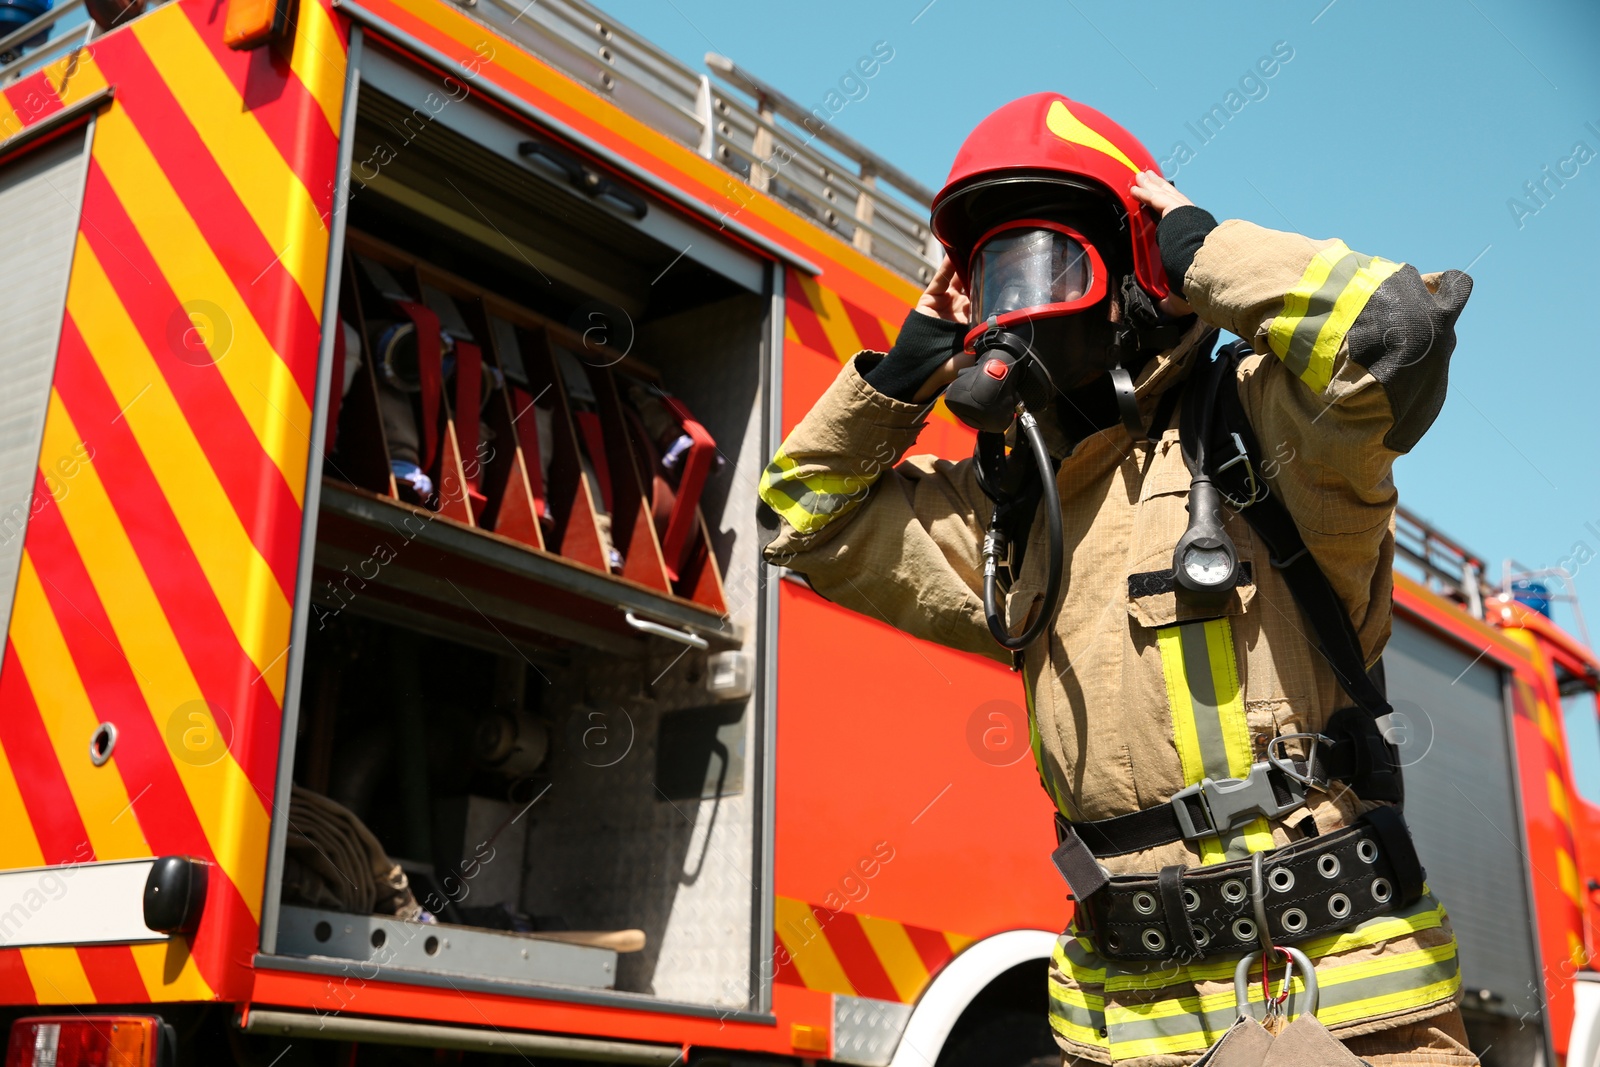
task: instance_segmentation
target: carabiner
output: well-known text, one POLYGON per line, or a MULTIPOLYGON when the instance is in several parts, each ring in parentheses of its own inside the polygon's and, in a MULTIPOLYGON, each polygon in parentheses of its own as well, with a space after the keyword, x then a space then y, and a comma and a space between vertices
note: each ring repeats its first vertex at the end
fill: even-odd
MULTIPOLYGON (((1276 950, 1286 955, 1300 972, 1303 984, 1303 1001, 1298 1014, 1315 1014, 1319 1003, 1319 988, 1315 969, 1309 958, 1299 948, 1283 947, 1276 950)), ((1269 968, 1265 952, 1252 952, 1241 959, 1236 967, 1234 979, 1237 1010, 1241 1016, 1249 1015, 1253 1017, 1249 1004, 1249 970, 1257 959, 1262 959, 1264 982, 1269 968)), ((1286 1008, 1289 989, 1289 984, 1286 978, 1279 1002, 1279 1010, 1286 1008)), ((1265 1014, 1272 1014, 1271 998, 1268 997, 1265 1014)))
POLYGON ((1282 744, 1292 740, 1309 739, 1311 743, 1306 758, 1307 769, 1315 770, 1318 745, 1334 745, 1333 739, 1319 733, 1309 732, 1278 734, 1267 742, 1264 754, 1267 762, 1285 776, 1309 788, 1326 791, 1328 780, 1301 774, 1294 769, 1286 754, 1280 754, 1282 744))

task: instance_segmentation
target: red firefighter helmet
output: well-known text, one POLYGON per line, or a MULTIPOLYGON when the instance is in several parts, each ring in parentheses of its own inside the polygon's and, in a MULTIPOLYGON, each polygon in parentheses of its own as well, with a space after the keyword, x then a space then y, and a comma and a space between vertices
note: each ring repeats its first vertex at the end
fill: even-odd
POLYGON ((945 184, 932 203, 932 231, 951 256, 964 283, 971 291, 970 261, 978 243, 1000 225, 1022 218, 1052 214, 1085 232, 1107 258, 1126 259, 1131 244, 1131 267, 1139 285, 1157 300, 1170 293, 1156 241, 1156 219, 1129 191, 1141 170, 1160 170, 1152 154, 1129 132, 1098 111, 1056 93, 1042 92, 1011 101, 985 118, 961 145, 945 184), (1106 220, 1095 233, 1085 220, 1097 215, 1106 220))

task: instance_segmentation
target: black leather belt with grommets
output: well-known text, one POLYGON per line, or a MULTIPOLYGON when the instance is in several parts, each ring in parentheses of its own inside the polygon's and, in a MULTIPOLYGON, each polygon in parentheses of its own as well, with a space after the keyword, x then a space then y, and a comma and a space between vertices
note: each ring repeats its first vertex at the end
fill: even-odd
MULTIPOLYGON (((1423 895, 1424 872, 1399 809, 1381 806, 1346 828, 1264 853, 1262 905, 1272 943, 1291 945, 1346 928, 1413 903, 1423 895)), ((1259 949, 1262 941, 1252 891, 1252 860, 1243 860, 1204 867, 1170 866, 1152 875, 1114 876, 1079 905, 1077 925, 1104 957, 1124 961, 1198 960, 1209 956, 1236 956, 1259 949)))

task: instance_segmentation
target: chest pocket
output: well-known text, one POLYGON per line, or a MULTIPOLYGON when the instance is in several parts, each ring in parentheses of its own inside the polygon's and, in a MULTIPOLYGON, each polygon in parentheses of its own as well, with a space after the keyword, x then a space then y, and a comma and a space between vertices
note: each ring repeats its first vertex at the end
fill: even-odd
POLYGON ((1240 582, 1219 606, 1215 603, 1197 604, 1177 593, 1172 569, 1174 549, 1188 527, 1188 494, 1192 477, 1183 459, 1176 430, 1169 430, 1158 445, 1141 482, 1127 561, 1127 610, 1131 618, 1142 626, 1157 630, 1178 623, 1243 614, 1255 595, 1254 572, 1260 561, 1254 559, 1254 539, 1246 523, 1237 514, 1227 519, 1225 527, 1236 546, 1241 562, 1240 582))

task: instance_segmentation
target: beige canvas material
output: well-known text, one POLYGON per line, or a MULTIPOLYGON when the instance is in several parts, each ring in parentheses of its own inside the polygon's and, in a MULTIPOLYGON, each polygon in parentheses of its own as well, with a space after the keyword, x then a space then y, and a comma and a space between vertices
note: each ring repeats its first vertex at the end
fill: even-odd
MULTIPOLYGON (((1058 473, 1066 551, 1063 599, 1049 630, 1023 658, 1022 675, 1034 724, 1040 779, 1069 819, 1103 819, 1164 803, 1184 784, 1156 631, 1199 615, 1172 596, 1129 598, 1129 574, 1170 569, 1173 549, 1186 527, 1190 474, 1182 458, 1176 417, 1158 441, 1134 440, 1121 425, 1097 432, 1064 455, 1058 473)), ((1011 657, 988 634, 981 603, 981 540, 993 506, 978 488, 972 461, 909 455, 931 409, 879 395, 861 375, 866 353, 851 362, 787 439, 763 481, 763 495, 785 518, 766 558, 802 573, 828 599, 921 638, 1007 663, 1011 657)), ((1250 338, 1256 351, 1238 366, 1239 391, 1266 458, 1260 473, 1297 519, 1309 548, 1348 609, 1369 663, 1379 655, 1390 633, 1395 492, 1385 437, 1393 423, 1386 391, 1338 342, 1326 388, 1315 392, 1270 349, 1268 330, 1319 251, 1331 245, 1233 220, 1210 234, 1185 280, 1185 293, 1203 320, 1172 350, 1149 362, 1134 382, 1141 409, 1149 416, 1162 392, 1182 382, 1208 322, 1250 338)), ((1255 759, 1274 734, 1318 730, 1345 700, 1313 645, 1296 604, 1245 521, 1233 514, 1225 526, 1255 579, 1227 605, 1255 759)), ((1037 608, 1047 569, 1043 522, 1035 522, 1025 563, 1004 608, 1015 633, 1037 608)), ((1183 842, 1104 861, 1114 875, 1201 862, 1198 850, 1183 842)), ((1437 945, 1452 938, 1445 926, 1323 959, 1318 969, 1437 945)), ((1361 802, 1349 793, 1319 796, 1308 808, 1320 832, 1346 825, 1363 810, 1361 802)), ((1339 1036, 1415 1021, 1451 1008, 1444 995, 1379 1019, 1334 1027, 1339 1036)), ((1071 1053, 1109 1063, 1106 1047, 1062 1040, 1071 1053)), ((1271 827, 1279 846, 1302 836, 1285 822, 1271 827)), ((1076 981, 1057 967, 1057 979, 1075 988, 1076 981)))

